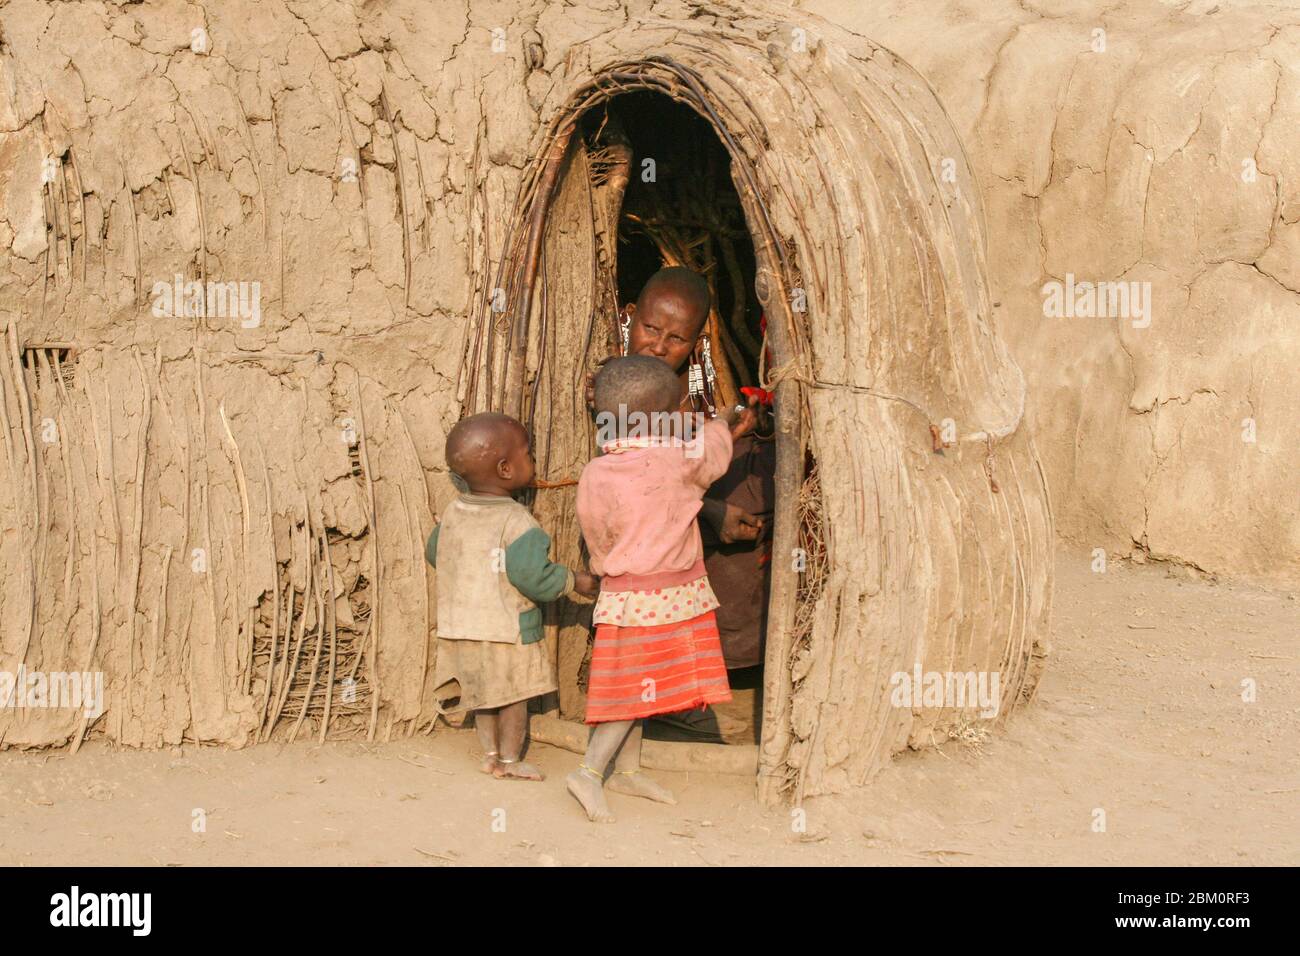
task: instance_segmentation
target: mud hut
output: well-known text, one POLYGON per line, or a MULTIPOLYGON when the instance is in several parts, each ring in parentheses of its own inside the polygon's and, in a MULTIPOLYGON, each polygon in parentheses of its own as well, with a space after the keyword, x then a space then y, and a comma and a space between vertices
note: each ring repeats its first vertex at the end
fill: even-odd
MULTIPOLYGON (((462 412, 499 407, 532 423, 543 482, 532 504, 566 559, 580 555, 571 482, 592 450, 581 376, 609 347, 634 260, 623 199, 645 166, 630 144, 665 109, 715 136, 720 169, 675 171, 715 183, 737 211, 713 329, 735 349, 731 373, 775 390, 778 499, 759 743, 759 792, 769 800, 837 790, 862 781, 892 753, 961 732, 978 707, 894 706, 890 686, 896 673, 999 673, 999 717, 1032 695, 1043 660, 1050 602, 1052 529, 1047 490, 1024 419, 1025 383, 993 329, 980 194, 948 117, 925 81, 889 51, 832 26, 720 3, 683 1, 566 16, 539 3, 501 33, 468 11, 469 48, 444 50, 442 85, 402 3, 288 12, 274 4, 208 13, 202 29, 222 58, 183 47, 193 33, 179 14, 163 28, 134 6, 80 26, 87 38, 125 37, 140 59, 140 89, 107 89, 123 113, 102 115, 25 86, 15 69, 90 62, 82 41, 51 50, 49 31, 77 28, 79 11, 61 9, 38 28, 6 8, 9 156, 33 190, 10 232, 8 315, 3 384, 5 441, 3 667, 106 672, 107 712, 97 719, 63 713, 0 715, 6 745, 77 744, 94 728, 125 744, 405 735, 431 729, 432 575, 420 561, 420 533, 450 493, 439 449, 445 429, 462 412), (189 284, 256 274, 272 287, 266 323, 230 322, 190 303, 189 284), (270 80, 264 63, 287 50, 300 75, 270 80), (265 29, 223 31, 241 11, 265 29), (113 144, 133 132, 144 143, 126 157, 113 144), (160 59, 172 92, 146 80, 160 59), (158 311, 160 283, 173 287, 171 310, 158 311), (604 136, 613 109, 625 138, 604 136), (757 307, 767 316, 763 341, 751 321, 757 307)), ((562 604, 550 624, 561 675, 560 716, 581 717, 582 607, 562 604)), ((690 224, 657 223, 653 251, 666 260, 690 224)))
MULTIPOLYGON (((762 381, 776 391, 778 498, 765 670, 760 769, 764 787, 779 791, 842 774, 851 782, 904 743, 951 731, 971 715, 953 710, 924 717, 890 706, 890 677, 899 672, 999 671, 1003 712, 1034 691, 1049 605, 1051 524, 1046 491, 1030 438, 1021 431, 1025 383, 990 327, 980 204, 952 126, 925 82, 889 52, 863 44, 820 48, 796 70, 779 44, 722 40, 706 31, 692 40, 638 25, 608 38, 608 58, 561 101, 528 169, 492 283, 481 287, 462 400, 469 411, 492 407, 523 416, 546 440, 538 512, 554 528, 565 556, 578 558, 572 488, 563 484, 594 451, 580 396, 580 374, 611 350, 619 288, 618 220, 622 193, 640 158, 591 147, 577 132, 584 113, 642 90, 684 105, 706 119, 724 145, 750 237, 772 361, 762 381)), ((559 629, 563 714, 582 712, 575 670, 586 638, 582 621, 559 629)))

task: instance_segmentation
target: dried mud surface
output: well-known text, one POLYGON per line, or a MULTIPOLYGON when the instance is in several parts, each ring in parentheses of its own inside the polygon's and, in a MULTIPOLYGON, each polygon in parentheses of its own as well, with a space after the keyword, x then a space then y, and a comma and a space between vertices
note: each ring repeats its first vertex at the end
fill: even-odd
POLYGON ((611 794, 618 822, 606 828, 589 825, 561 783, 577 756, 539 745, 532 752, 550 778, 539 786, 491 781, 474 770, 472 733, 448 732, 385 745, 271 746, 242 751, 185 747, 183 752, 117 752, 93 741, 78 756, 0 753, 0 865, 267 865, 839 865, 1161 864, 1294 865, 1300 862, 1300 727, 1294 689, 1300 674, 1300 606, 1292 595, 1197 580, 1164 568, 1113 565, 1105 575, 1092 574, 1088 554, 1065 550, 1058 555, 1054 666, 1045 673, 1036 705, 1017 712, 1004 734, 977 745, 946 742, 941 749, 904 753, 861 792, 808 799, 806 833, 792 833, 789 812, 760 810, 752 782, 736 776, 654 773, 679 795, 679 807, 665 807, 611 794), (1250 676, 1258 685, 1257 703, 1242 703, 1240 682, 1250 676), (207 811, 206 834, 190 830, 195 807, 207 811), (1096 808, 1106 810, 1106 833, 1092 832, 1096 808), (505 832, 493 832, 494 811, 505 809, 505 832))
POLYGON ((1029 383, 1028 417, 1050 483, 1058 534, 1090 548, 1162 558, 1218 574, 1293 585, 1300 581, 1300 509, 1293 483, 1300 424, 1300 101, 1300 11, 1292 3, 1149 0, 891 0, 863 5, 852 0, 803 0, 797 6, 867 36, 900 54, 931 82, 962 137, 984 196, 996 323, 1029 383), (1042 286, 1072 274, 1076 281, 1151 282, 1151 324, 1143 329, 1117 318, 1044 318, 1042 286), (1255 442, 1242 441, 1246 418, 1254 421, 1255 442), (1092 48, 1099 28, 1104 31, 1105 52, 1092 48))

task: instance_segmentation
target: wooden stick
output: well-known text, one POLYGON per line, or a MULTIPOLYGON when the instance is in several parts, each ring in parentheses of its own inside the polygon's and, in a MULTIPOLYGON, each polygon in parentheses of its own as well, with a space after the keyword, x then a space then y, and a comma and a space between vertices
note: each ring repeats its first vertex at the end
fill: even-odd
POLYGON ((576 125, 572 118, 557 131, 540 178, 532 207, 529 211, 529 230, 522 282, 522 300, 512 304, 510 333, 507 345, 507 365, 503 383, 504 389, 502 406, 511 417, 520 417, 523 399, 522 389, 533 293, 540 255, 547 212, 555 190, 556 181, 576 125))
POLYGON ((268 238, 265 192, 260 171, 260 159, 256 149, 256 146, 242 101, 236 91, 236 83, 229 86, 232 91, 232 96, 238 108, 242 124, 242 128, 248 139, 251 164, 258 184, 259 204, 263 230, 263 241, 268 238))
MULTIPOLYGON (((280 601, 280 594, 278 574, 278 558, 276 552, 273 519, 273 500, 268 468, 263 454, 262 466, 266 499, 266 522, 271 561, 271 587, 273 598, 271 633, 271 643, 264 690, 259 721, 259 731, 265 720, 275 668, 277 650, 280 601)), ((250 654, 250 673, 252 668, 250 654)))
MULTIPOLYGON (((479 267, 473 271, 464 313, 470 317, 462 350, 462 360, 457 378, 455 396, 462 410, 473 410, 477 390, 478 364, 487 312, 488 283, 491 270, 491 251, 488 233, 486 203, 483 212, 479 215, 480 247, 482 251, 479 267)), ((479 158, 483 132, 481 118, 475 132, 475 141, 467 181, 469 195, 467 217, 467 237, 474 249, 473 234, 481 189, 479 170, 479 158)))
POLYGON ((171 182, 172 178, 171 169, 170 165, 163 169, 163 181, 168 198, 173 215, 178 208, 173 191, 171 182))
POLYGON ((223 560, 222 565, 223 572, 230 567, 223 593, 222 609, 225 609, 227 596, 230 600, 230 608, 228 616, 230 630, 227 644, 218 639, 218 646, 223 656, 226 647, 232 648, 235 656, 235 679, 233 689, 223 682, 223 688, 228 698, 232 691, 239 692, 239 678, 243 671, 243 662, 239 648, 241 625, 239 612, 242 576, 233 561, 228 562, 223 559, 229 553, 232 557, 235 553, 228 512, 224 507, 218 512, 221 528, 221 537, 223 560))
MULTIPOLYGON (((220 640, 217 630, 219 621, 213 579, 213 557, 211 543, 210 471, 208 465, 206 427, 206 398, 203 383, 202 349, 197 347, 193 351, 195 370, 196 392, 198 402, 198 417, 200 425, 200 445, 206 454, 200 456, 203 463, 203 477, 200 492, 203 514, 204 549, 206 564, 204 576, 211 618, 213 639, 220 649, 220 640)), ((227 684, 228 674, 226 667, 224 651, 219 650, 217 657, 221 672, 221 685, 224 695, 228 690, 227 684)))
POLYGON ((68 415, 77 425, 80 433, 80 426, 65 383, 57 350, 52 357, 56 387, 60 397, 61 405, 57 420, 60 452, 64 467, 64 480, 68 511, 68 555, 64 578, 63 606, 67 609, 65 626, 71 634, 73 617, 80 606, 79 595, 76 607, 73 606, 71 586, 79 553, 78 546, 77 519, 81 510, 78 504, 73 482, 73 461, 69 435, 63 410, 67 409, 68 415))
MULTIPOLYGON (((227 418, 223 400, 219 405, 219 413, 226 435, 231 447, 241 505, 241 534, 244 569, 242 582, 246 587, 251 579, 251 554, 250 537, 251 509, 248 496, 246 478, 240 451, 227 418)), ((248 649, 246 661, 240 666, 244 673, 244 694, 250 694, 254 651, 252 602, 249 595, 242 595, 243 588, 236 588, 236 609, 243 605, 245 609, 248 649)))
POLYGON ((86 283, 88 256, 90 247, 87 216, 86 218, 84 183, 75 159, 75 150, 69 145, 68 155, 69 162, 77 181, 77 193, 82 230, 83 255, 82 260, 81 280, 84 288, 86 283))
POLYGON ((182 523, 184 530, 181 551, 185 557, 189 557, 190 476, 191 466, 189 449, 190 445, 189 422, 186 418, 185 438, 182 442, 167 400, 163 380, 161 344, 155 348, 155 376, 159 384, 158 403, 165 419, 173 443, 183 454, 181 480, 186 493, 181 502, 182 507, 181 511, 182 523))
MULTIPOLYGON (((44 582, 48 547, 48 531, 52 515, 48 465, 44 447, 37 460, 41 466, 37 470, 40 479, 37 494, 35 551, 35 581, 44 582)), ((42 382, 48 390, 53 374, 46 348, 29 349, 29 355, 35 355, 38 367, 23 369, 24 389, 39 395, 42 390, 42 382), (28 373, 34 378, 34 388, 28 388, 26 380, 28 373)))
MULTIPOLYGON (((279 283, 280 305, 283 320, 287 322, 289 313, 286 282, 285 281, 285 270, 284 239, 287 226, 287 217, 282 211, 278 239, 279 261, 279 283)), ((314 337, 309 322, 307 326, 309 343, 313 341, 314 337)))
POLYGON ((132 231, 134 248, 134 265, 135 277, 134 304, 138 308, 141 302, 142 267, 141 258, 137 217, 134 199, 134 194, 130 187, 129 183, 126 179, 124 169, 124 178, 125 186, 128 196, 128 202, 131 218, 132 231))
POLYGON ((152 673, 157 667, 159 652, 160 634, 166 634, 167 602, 170 561, 173 553, 173 548, 168 544, 165 548, 158 597, 158 607, 152 632, 152 650, 151 659, 148 665, 152 673))
MULTIPOLYGON (((0 424, 2 428, 5 445, 6 457, 11 482, 17 483, 17 478, 12 435, 12 426, 8 411, 8 390, 0 387, 0 424)), ((4 380, 0 380, 1 387, 4 380)), ((0 368, 4 367, 0 363, 0 368)))
POLYGON ((368 520, 370 535, 373 540, 375 594, 371 609, 370 638, 371 715, 367 735, 367 741, 373 741, 377 721, 380 691, 380 683, 377 656, 377 640, 382 599, 382 566, 379 534, 377 524, 377 507, 368 448, 362 391, 359 374, 354 385, 358 412, 358 432, 363 468, 365 473, 369 508, 368 520))
MULTIPOLYGON (((63 463, 64 481, 68 513, 68 554, 64 578, 63 603, 66 608, 71 608, 71 587, 77 554, 77 525, 78 505, 72 481, 72 470, 71 455, 67 449, 68 433, 63 407, 71 407, 67 392, 62 380, 62 375, 57 352, 53 359, 55 370, 55 377, 62 404, 56 420, 59 431, 59 443, 60 456, 63 463)), ((69 610, 66 626, 70 628, 73 610, 69 610)))
MULTIPOLYGON (((316 649, 312 664, 312 668, 302 708, 291 732, 289 742, 293 744, 304 720, 313 695, 318 672, 320 659, 323 647, 325 626, 324 622, 326 610, 324 596, 324 584, 318 584, 317 591, 318 596, 317 601, 316 629, 317 633, 316 649)), ((322 549, 326 548, 323 530, 319 539, 322 549)), ((323 559, 328 563, 328 552, 323 552, 323 559)))
POLYGON ((329 614, 331 625, 330 648, 325 704, 319 736, 319 742, 324 744, 331 714, 332 694, 336 672, 337 643, 338 633, 336 602, 337 598, 334 572, 329 552, 327 535, 322 531, 321 539, 329 592, 329 614))
MULTIPOLYGON (((38 499, 34 438, 31 431, 31 408, 17 340, 17 320, 13 318, 8 325, 7 336, 9 342, 15 390, 18 400, 20 424, 27 456, 27 469, 32 499, 38 499)), ((22 532, 24 550, 26 557, 28 611, 24 621, 25 634, 21 653, 18 659, 19 666, 25 661, 37 620, 36 593, 36 552, 40 518, 39 512, 35 516, 36 534, 30 536, 22 532)), ((20 513, 19 522, 24 529, 27 523, 20 513)), ((6 413, 6 434, 9 428, 8 417, 6 413)), ((39 500, 34 502, 39 510, 39 500)))
POLYGON ((152 406, 152 395, 138 349, 133 347, 132 351, 140 377, 142 393, 141 425, 137 437, 135 481, 135 525, 137 536, 134 558, 134 568, 127 611, 130 618, 128 656, 126 715, 133 716, 133 697, 134 657, 138 628, 138 592, 143 552, 143 526, 145 514, 143 504, 144 485, 148 451, 148 439, 152 406))
POLYGON ((268 699, 260 718, 258 742, 268 739, 270 731, 269 720, 274 716, 271 710, 272 702, 278 703, 289 662, 289 655, 292 643, 292 630, 296 589, 293 584, 291 574, 285 584, 283 604, 285 611, 285 639, 282 652, 283 665, 280 669, 280 685, 275 684, 275 662, 273 658, 268 673, 268 699))
MULTIPOLYGON (((190 519, 192 494, 190 448, 192 442, 189 417, 184 418, 184 440, 170 411, 165 391, 161 344, 155 347, 155 373, 159 386, 158 402, 166 421, 172 442, 183 455, 180 465, 184 494, 181 500, 182 533, 181 550, 184 559, 192 560, 190 519)), ((186 602, 184 613, 184 630, 180 637, 180 647, 189 647, 189 637, 193 622, 193 609, 194 599, 193 588, 187 584, 183 592, 186 602)), ((189 701, 193 701, 193 653, 184 656, 186 689, 189 701)), ((166 640, 165 620, 164 616, 162 638, 166 640)), ((167 591, 164 591, 164 615, 166 610, 165 606, 167 591)))
POLYGON ((44 325, 46 301, 51 270, 51 254, 56 258, 53 273, 57 287, 57 242, 58 234, 53 195, 53 183, 44 183, 42 187, 42 202, 43 230, 46 240, 45 258, 42 297, 41 324, 44 325), (56 219, 51 226, 51 218, 56 219), (52 229, 54 235, 50 235, 52 229))
MULTIPOLYGON (((200 235, 200 278, 203 289, 203 305, 201 318, 204 330, 209 331, 207 311, 207 281, 206 258, 207 253, 206 242, 205 214, 202 195, 198 178, 182 136, 181 141, 181 151, 186 164, 188 173, 195 191, 197 215, 199 223, 200 235)), ((207 149, 200 136, 201 144, 207 149)), ((195 126, 197 134, 197 124, 195 126)))
POLYGON ((422 251, 428 249, 430 244, 429 235, 433 212, 430 202, 419 148, 420 144, 416 138, 414 153, 417 176, 417 184, 419 188, 423 210, 422 240, 421 245, 422 251))
MULTIPOLYGON (((310 514, 304 492, 304 528, 303 543, 306 566, 302 610, 299 616, 299 625, 297 638, 291 656, 286 645, 287 658, 275 712, 267 728, 268 739, 283 710, 291 687, 305 635, 307 613, 313 593, 314 573, 311 559, 312 545, 310 526, 310 514)), ((292 625, 292 605, 290 611, 290 629, 292 625)), ((287 630, 286 642, 290 636, 287 630)))
MULTIPOLYGON (((42 190, 42 208, 44 232, 46 239, 46 247, 45 268, 43 278, 40 312, 40 323, 43 328, 45 325, 50 273, 50 250, 57 245, 57 228, 53 237, 49 236, 49 218, 46 214, 45 201, 47 190, 43 185, 42 190)), ((50 202, 53 209, 52 185, 50 189, 51 195, 50 202)))
MULTIPOLYGON (((92 579, 92 627, 91 642, 87 655, 87 662, 82 672, 91 672, 101 631, 99 590, 100 584, 95 540, 92 535, 91 547, 92 579)), ((77 753, 85 737, 88 728, 89 718, 83 713, 72 741, 70 752, 73 756, 77 753)))
POLYGON ((359 649, 354 658, 347 676, 355 680, 361 664, 368 655, 368 645, 373 625, 373 601, 366 619, 366 630, 358 638, 355 644, 359 649))
POLYGON ((60 197, 64 209, 65 231, 64 240, 65 240, 69 281, 70 287, 74 279, 74 274, 71 217, 70 204, 68 198, 66 164, 59 162, 59 175, 57 179, 60 197))
MULTIPOLYGON (((91 672, 101 631, 100 608, 100 579, 97 556, 97 535, 92 533, 90 539, 90 554, 92 573, 92 584, 91 639, 83 672, 91 672)), ((78 752, 87 730, 88 718, 83 712, 69 752, 74 755, 78 752)), ((91 404, 91 376, 89 370, 83 370, 81 380, 87 402, 91 404)), ((92 429, 95 433, 96 465, 98 470, 99 454, 98 430, 94 420, 92 402, 92 429)), ((89 478, 85 468, 83 458, 83 483, 86 487, 87 498, 89 496, 89 478)))
POLYGON ((26 383, 17 335, 17 320, 13 319, 8 325, 7 334, 15 378, 14 383, 21 415, 20 423, 28 458, 28 469, 31 486, 34 495, 37 487, 37 475, 34 437, 31 430, 32 409, 26 383))
POLYGON ((412 270, 412 253, 407 212, 409 205, 398 135, 381 81, 381 88, 379 100, 384 116, 392 137, 396 171, 399 189, 399 213, 402 223, 404 278, 404 304, 407 309, 410 305, 410 293, 412 270))
MULTIPOLYGON (((790 709, 792 692, 789 666, 798 583, 790 557, 798 543, 797 506, 804 459, 801 420, 802 403, 797 381, 788 378, 776 385, 773 412, 776 424, 775 510, 767 635, 764 669, 764 701, 760 751, 759 798, 770 807, 780 801, 781 772, 791 741, 790 709)), ((755 256, 760 268, 766 268, 777 284, 768 323, 768 336, 774 361, 780 366, 791 360, 795 352, 791 339, 792 321, 783 285, 788 277, 777 262, 774 233, 760 230, 762 223, 751 199, 742 194, 747 219, 755 238, 755 256)))

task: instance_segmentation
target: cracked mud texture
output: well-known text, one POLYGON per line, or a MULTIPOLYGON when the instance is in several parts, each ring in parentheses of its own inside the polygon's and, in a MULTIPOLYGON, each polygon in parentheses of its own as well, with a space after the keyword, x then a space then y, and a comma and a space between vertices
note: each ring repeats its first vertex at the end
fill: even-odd
POLYGON ((798 6, 872 38, 909 61, 932 83, 961 135, 984 196, 996 324, 1030 383, 1029 419, 1050 483, 1058 535, 1088 548, 1182 563, 1211 573, 1293 587, 1300 583, 1300 504, 1295 479, 1300 436, 1300 92, 1300 10, 1290 3, 1051 0, 979 0, 858 4, 849 0, 805 0, 798 6), (1069 274, 1077 281, 1150 281, 1153 319, 1145 329, 1118 318, 1044 318, 1042 286, 1069 274), (1255 443, 1242 441, 1247 418, 1254 420, 1255 443), (1092 49, 1097 28, 1105 30, 1105 52, 1092 49))

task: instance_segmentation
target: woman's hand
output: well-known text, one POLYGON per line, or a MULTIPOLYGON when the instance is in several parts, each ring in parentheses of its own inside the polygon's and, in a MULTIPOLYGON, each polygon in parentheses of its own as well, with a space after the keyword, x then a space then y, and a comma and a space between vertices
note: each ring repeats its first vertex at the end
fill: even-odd
POLYGON ((743 541, 756 541, 763 531, 764 519, 751 514, 736 506, 714 499, 705 497, 702 504, 701 514, 724 544, 732 544, 743 541))
POLYGON ((719 411, 718 416, 729 426, 733 441, 754 430, 758 423, 759 411, 757 404, 759 400, 758 396, 750 395, 746 406, 728 407, 719 411))
POLYGON ((732 504, 727 504, 719 534, 720 539, 727 544, 731 544, 743 541, 756 541, 763 531, 764 519, 749 513, 732 504))
POLYGON ((588 572, 582 571, 574 571, 574 590, 581 595, 588 597, 597 597, 600 590, 600 578, 588 572))

